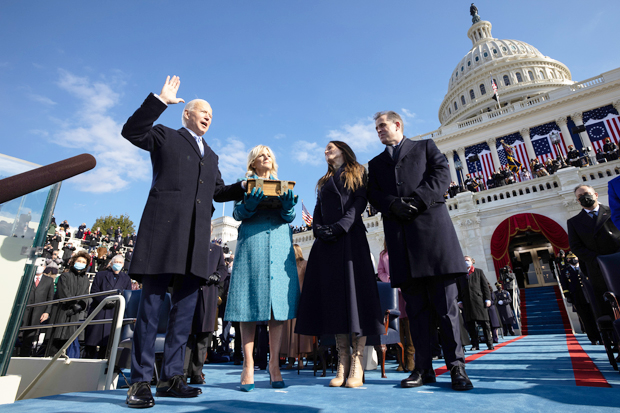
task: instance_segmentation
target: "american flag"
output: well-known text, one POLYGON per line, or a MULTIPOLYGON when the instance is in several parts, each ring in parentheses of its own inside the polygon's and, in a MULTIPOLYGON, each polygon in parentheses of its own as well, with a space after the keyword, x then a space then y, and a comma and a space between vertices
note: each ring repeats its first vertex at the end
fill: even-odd
POLYGON ((465 148, 465 157, 467 160, 467 168, 472 177, 482 177, 484 182, 486 182, 487 178, 492 174, 495 169, 490 149, 487 142, 482 143, 465 148), (477 154, 480 160, 474 162, 469 159, 474 155, 477 154))
MULTIPOLYGON (((549 158, 557 158, 558 156, 557 148, 552 144, 550 136, 551 132, 555 130, 559 133, 560 129, 555 122, 551 122, 530 129, 530 134, 533 147, 536 155, 540 162, 544 162, 549 158)), ((560 151, 565 158, 567 150, 563 135, 560 133, 560 151)))
POLYGON ((584 112, 583 117, 585 122, 586 130, 594 147, 595 151, 599 149, 603 150, 604 139, 608 137, 617 145, 620 140, 620 118, 612 105, 609 105, 604 107, 598 108, 588 112, 584 112))
POLYGON ((492 88, 494 93, 493 99, 495 99, 499 104, 499 99, 498 88, 496 84, 494 79, 491 79, 492 88))
MULTIPOLYGON (((521 163, 523 168, 527 169, 531 174, 531 170, 525 144, 520 133, 514 133, 497 139, 496 140, 496 144, 498 152, 498 156, 502 165, 507 165, 508 163, 504 149, 501 143, 502 140, 513 148, 514 154, 517 160, 521 163)), ((522 180, 520 174, 515 174, 515 178, 518 183, 522 180)))
POLYGON ((311 226, 312 224, 313 218, 308 211, 305 206, 302 199, 302 220, 307 224, 305 225, 311 226))

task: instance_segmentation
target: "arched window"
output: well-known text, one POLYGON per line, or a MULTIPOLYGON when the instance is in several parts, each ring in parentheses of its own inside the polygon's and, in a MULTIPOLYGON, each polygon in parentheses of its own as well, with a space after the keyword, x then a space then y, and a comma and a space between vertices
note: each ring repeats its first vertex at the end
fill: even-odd
POLYGON ((516 76, 518 83, 524 82, 523 81, 523 80, 522 76, 520 72, 518 72, 517 71, 516 76))
POLYGON ((484 84, 480 84, 480 89, 481 95, 485 95, 486 93, 486 89, 484 84))
POLYGON ((451 108, 447 108, 449 109, 449 113, 451 116, 451 108))
POLYGON ((508 86, 510 85, 510 81, 508 75, 504 75, 503 78, 504 83, 507 87, 508 86))
POLYGON ((552 78, 556 79, 554 78, 556 78, 554 71, 551 71, 550 73, 552 78))
POLYGON ((485 53, 483 54, 485 58, 488 57, 488 53, 487 52, 483 52, 485 53))
POLYGON ((545 79, 545 75, 543 71, 541 70, 539 73, 539 78, 541 79, 545 79))
POLYGON ((454 105, 455 111, 458 110, 457 102, 455 100, 454 105))
POLYGON ((531 82, 532 81, 534 80, 534 76, 532 71, 528 71, 528 75, 531 82))
POLYGON ((461 98, 461 102, 464 107, 466 104, 466 102, 464 97, 462 94, 461 98))
POLYGON ((479 56, 476 56, 475 59, 476 62, 480 61, 479 60, 479 56))
POLYGON ((475 94, 473 90, 473 89, 469 91, 471 101, 472 99, 472 102, 475 98, 475 94))

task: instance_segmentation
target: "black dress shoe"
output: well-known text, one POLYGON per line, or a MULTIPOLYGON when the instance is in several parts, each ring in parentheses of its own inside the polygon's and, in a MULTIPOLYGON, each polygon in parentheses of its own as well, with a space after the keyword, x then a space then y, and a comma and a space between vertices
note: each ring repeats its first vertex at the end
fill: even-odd
POLYGON ((487 346, 488 350, 494 350, 494 346, 493 343, 487 343, 487 346))
POLYGON ((195 376, 191 376, 190 380, 190 384, 200 385, 205 384, 205 382, 201 375, 197 375, 195 376))
POLYGON ((475 351, 479 350, 479 346, 473 346, 473 344, 470 350, 471 351, 475 351))
POLYGON ((414 369, 414 370, 409 377, 401 381, 401 387, 405 388, 409 388, 418 387, 430 383, 436 383, 436 377, 435 373, 433 369, 425 370, 418 369, 414 369))
POLYGON ((149 383, 147 382, 138 382, 132 384, 129 389, 127 395, 126 404, 131 408, 148 408, 153 407, 155 403, 152 394, 149 383))
POLYGON ((462 391, 469 390, 473 389, 473 385, 468 377, 463 365, 458 365, 452 367, 450 371, 452 384, 452 390, 462 391))
POLYGON ((188 398, 196 397, 203 392, 199 389, 188 386, 185 380, 183 375, 177 375, 166 381, 160 381, 157 386, 156 397, 165 397, 188 398))

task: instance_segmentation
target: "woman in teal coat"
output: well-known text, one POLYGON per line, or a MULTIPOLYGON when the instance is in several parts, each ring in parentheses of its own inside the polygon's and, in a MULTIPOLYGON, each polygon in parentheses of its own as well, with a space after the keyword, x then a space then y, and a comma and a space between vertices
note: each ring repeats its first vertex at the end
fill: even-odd
MULTIPOLYGON (((225 317, 229 321, 239 321, 244 352, 244 363, 241 378, 241 390, 250 392, 254 387, 254 368, 253 355, 256 321, 269 321, 270 353, 269 370, 272 388, 284 387, 279 366, 279 358, 283 321, 295 318, 300 291, 294 250, 292 243, 292 232, 289 225, 295 218, 294 207, 298 200, 291 190, 279 197, 282 204, 281 209, 262 209, 258 206, 265 197, 260 189, 254 188, 250 194, 246 194, 244 201, 236 202, 232 217, 242 222, 238 230, 238 235, 234 266, 232 271, 225 317)), ((258 145, 249 152, 248 159, 248 169, 247 178, 277 179, 277 166, 274 154, 268 146, 258 145)))

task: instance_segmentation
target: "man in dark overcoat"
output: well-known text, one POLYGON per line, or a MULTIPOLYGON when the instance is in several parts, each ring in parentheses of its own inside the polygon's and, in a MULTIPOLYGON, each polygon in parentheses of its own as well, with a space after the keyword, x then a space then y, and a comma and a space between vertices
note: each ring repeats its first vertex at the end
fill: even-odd
POLYGON ((578 258, 572 252, 567 255, 567 265, 563 266, 559 277, 563 292, 567 302, 572 304, 580 320, 582 326, 582 330, 587 334, 588 338, 593 345, 599 343, 601 339, 597 324, 591 307, 583 291, 583 278, 584 276, 580 270, 580 266, 578 258))
POLYGON ((446 364, 450 370, 453 390, 468 390, 473 387, 464 369, 464 356, 460 335, 459 310, 456 301, 457 293, 456 278, 467 273, 462 257, 461 248, 443 196, 450 182, 450 173, 446 159, 432 140, 412 141, 404 137, 402 119, 396 112, 378 112, 375 116, 376 129, 382 143, 386 145, 386 150, 369 162, 369 174, 368 197, 371 204, 382 213, 385 237, 390 259, 390 271, 392 288, 400 287, 407 304, 406 310, 409 317, 413 343, 416 350, 414 371, 409 378, 401 382, 402 387, 415 387, 435 381, 430 344, 430 330, 435 327, 434 317, 438 318, 446 364))
POLYGON ((226 266, 222 247, 214 243, 211 243, 209 253, 210 255, 208 272, 214 275, 213 280, 200 288, 198 295, 197 303, 194 315, 191 334, 188 343, 188 348, 186 356, 187 375, 190 379, 190 384, 204 384, 204 379, 202 373, 203 366, 211 340, 213 333, 216 329, 217 311, 220 288, 225 282, 228 275, 228 271, 226 266))
POLYGON ((160 95, 150 94, 139 109, 129 118, 122 130, 122 136, 136 146, 149 152, 153 169, 153 181, 139 227, 139 239, 136 243, 130 271, 131 278, 142 282, 143 286, 133 341, 131 371, 132 384, 128 392, 127 403, 130 407, 152 407, 154 403, 149 384, 153 376, 154 354, 153 345, 157 331, 159 309, 169 284, 173 285, 172 304, 165 341, 162 369, 156 395, 163 397, 197 397, 201 390, 188 387, 183 378, 184 353, 190 330, 200 284, 211 276, 208 272, 211 210, 212 201, 223 202, 243 199, 244 181, 225 187, 218 166, 218 157, 202 138, 211 124, 212 110, 208 102, 198 99, 188 102, 182 116, 184 127, 176 130, 154 123, 169 105, 185 101, 176 96, 180 83, 179 77, 167 78, 160 95))
POLYGON ((598 195, 592 187, 587 185, 578 185, 574 191, 576 198, 583 208, 581 212, 567 221, 568 233, 570 249, 579 259, 582 271, 591 282, 598 306, 603 313, 612 314, 609 304, 605 302, 603 295, 608 289, 597 260, 597 256, 612 254, 620 251, 620 232, 611 219, 611 212, 609 207, 598 203, 598 195))
POLYGON ((470 257, 465 255, 464 259, 469 272, 465 275, 457 278, 458 296, 458 305, 462 309, 466 328, 468 332, 472 346, 472 350, 479 350, 479 339, 476 324, 481 326, 485 335, 487 347, 490 351, 494 348, 492 338, 489 316, 487 308, 491 306, 491 295, 489 284, 483 271, 474 267, 474 260, 470 257))
MULTIPOLYGON (((43 274, 44 268, 42 261, 37 268, 27 303, 27 305, 46 302, 53 300, 54 292, 54 280, 43 274)), ((23 327, 37 325, 45 323, 49 318, 52 310, 52 304, 45 306, 26 308, 24 314, 22 324, 23 327)), ((21 352, 21 357, 30 357, 32 353, 33 343, 38 336, 38 330, 25 330, 23 334, 21 352)))
POLYGON ((512 298, 509 292, 503 289, 502 283, 496 282, 497 291, 494 292, 494 301, 499 313, 504 335, 505 337, 509 334, 513 336, 515 335, 513 325, 515 321, 514 313, 512 309, 512 298))
MULTIPOLYGON (((108 267, 96 273, 91 285, 90 294, 113 290, 131 290, 131 280, 126 272, 121 272, 124 265, 124 258, 120 255, 116 255, 111 261, 108 267)), ((112 327, 112 324, 99 324, 97 325, 90 325, 86 328, 85 343, 87 354, 87 358, 95 358, 104 359, 108 342, 112 327), (98 352, 95 347, 99 347, 98 352)), ((115 303, 112 302, 107 304, 94 318, 94 320, 109 319, 113 319, 114 313, 115 303)), ((93 297, 90 306, 89 315, 91 314, 106 296, 93 297)))

